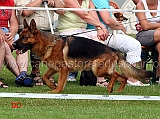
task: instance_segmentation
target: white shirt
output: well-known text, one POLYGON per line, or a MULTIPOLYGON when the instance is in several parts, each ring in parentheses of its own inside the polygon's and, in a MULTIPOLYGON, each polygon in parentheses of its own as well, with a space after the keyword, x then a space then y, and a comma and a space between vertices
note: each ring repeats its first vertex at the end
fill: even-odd
MULTIPOLYGON (((153 17, 150 12, 145 12, 146 17, 148 21, 148 22, 155 23, 156 23, 160 22, 160 12, 157 12, 156 16, 153 17)), ((143 4, 144 4, 145 10, 149 10, 147 5, 146 0, 142 0, 143 4)), ((158 0, 158 5, 157 10, 160 11, 160 0, 158 0)))

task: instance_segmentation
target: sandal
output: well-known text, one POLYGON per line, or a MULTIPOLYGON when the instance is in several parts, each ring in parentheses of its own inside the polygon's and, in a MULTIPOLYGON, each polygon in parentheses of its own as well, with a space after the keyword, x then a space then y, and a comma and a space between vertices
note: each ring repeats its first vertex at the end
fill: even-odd
POLYGON ((0 83, 1 81, 0 88, 8 88, 8 85, 3 83, 2 80, 5 80, 2 78, 0 78, 0 83))
POLYGON ((43 86, 44 84, 43 80, 40 75, 40 72, 36 72, 38 73, 32 73, 31 72, 30 77, 32 77, 34 81, 34 85, 37 86, 43 86))
POLYGON ((96 82, 96 86, 107 87, 108 83, 108 81, 107 80, 103 80, 101 81, 97 83, 96 82))
POLYGON ((150 84, 143 84, 143 83, 139 81, 135 82, 134 83, 128 80, 127 81, 127 85, 130 86, 150 86, 150 84))

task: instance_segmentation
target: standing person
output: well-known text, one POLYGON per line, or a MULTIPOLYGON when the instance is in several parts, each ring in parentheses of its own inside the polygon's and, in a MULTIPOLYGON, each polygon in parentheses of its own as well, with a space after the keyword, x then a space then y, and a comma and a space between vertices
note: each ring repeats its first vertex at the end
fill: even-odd
MULTIPOLYGON (((18 10, 18 16, 17 14, 19 26, 20 31, 23 27, 23 19, 26 19, 28 23, 29 21, 30 23, 31 19, 34 19, 36 22, 37 28, 38 28, 44 31, 48 32, 52 31, 51 30, 48 18, 46 11, 34 10, 18 10)), ((40 62, 41 62, 40 58, 35 55, 34 53, 30 52, 31 63, 32 69, 31 74, 30 76, 34 79, 35 83, 36 86, 41 85, 43 85, 43 81, 40 75, 40 62)), ((43 0, 15 0, 15 5, 18 7, 44 7, 43 1, 45 1, 43 0)), ((54 21, 54 11, 50 11, 51 21, 54 21)), ((48 5, 52 6, 54 5, 54 1, 52 0, 48 0, 48 1, 48 5)), ((53 81, 55 80, 51 79, 49 79, 53 81)), ((46 2, 47 0, 45 0, 46 2)))
MULTIPOLYGON (((90 12, 82 11, 64 11, 60 10, 62 11, 56 11, 59 15, 58 21, 58 25, 57 25, 56 29, 60 34, 61 35, 70 35, 78 33, 80 33, 79 36, 84 37, 91 38, 91 39, 95 37, 95 35, 90 33, 91 32, 84 33, 82 32, 86 32, 87 23, 94 25, 97 30, 97 38, 95 39, 104 40, 108 37, 108 32, 104 25, 100 22, 97 15, 95 11, 88 11, 90 12)), ((65 8, 94 8, 94 6, 91 0, 61 0, 61 1, 65 8)), ((76 77, 78 74, 78 72, 71 72, 69 75, 67 80, 70 81, 76 81, 76 77)), ((56 4, 57 0, 56 2, 55 0, 55 6, 56 4)))
MULTIPOLYGON (((140 42, 135 39, 132 37, 125 34, 116 34, 116 41, 111 34, 110 36, 105 42, 108 46, 117 50, 123 53, 124 54, 126 54, 126 60, 131 64, 134 66, 136 66, 136 63, 141 61, 141 46, 140 42)), ((125 33, 126 31, 122 23, 120 22, 118 22, 111 18, 110 13, 111 12, 105 11, 98 11, 97 13, 101 22, 105 24, 107 29, 109 26, 111 29, 116 30, 121 30, 125 33)), ((110 5, 108 0, 92 0, 94 4, 96 9, 110 9, 110 5)), ((136 79, 131 78, 133 77, 128 77, 127 83, 131 86, 148 86, 151 84, 144 84, 138 80, 136 79)), ((103 82, 101 78, 96 81, 98 82, 97 84, 101 86, 105 85, 103 82)), ((89 23, 87 29, 93 29, 95 28, 91 25, 89 23)), ((105 81, 104 81, 105 84, 107 82, 105 81)))
MULTIPOLYGON (((159 55, 158 56, 158 66, 156 72, 156 77, 158 77, 159 79, 159 83, 160 85, 160 62, 160 30, 160 12, 136 12, 136 15, 139 21, 139 23, 141 27, 139 31, 136 35, 136 39, 144 46, 153 47, 157 50, 159 55)), ((141 0, 136 6, 136 10, 160 10, 160 0, 141 0)))
MULTIPOLYGON (((1 44, 4 41, 3 45, 4 44, 5 52, 4 57, 5 64, 10 71, 17 77, 15 82, 20 79, 26 79, 27 75, 28 59, 28 54, 27 52, 21 55, 18 55, 17 58, 17 62, 13 56, 11 51, 15 49, 12 47, 12 43, 19 38, 17 33, 18 29, 18 24, 15 10, 7 9, 0 9, 0 34, 1 44)), ((14 5, 14 1, 12 0, 0 0, 0 6, 8 6, 13 7, 14 5)), ((3 59, 3 55, 2 53, 2 56, 0 63, 1 61, 1 65, 2 65, 3 59)), ((4 51, 1 52, 3 53, 4 52, 4 51)))

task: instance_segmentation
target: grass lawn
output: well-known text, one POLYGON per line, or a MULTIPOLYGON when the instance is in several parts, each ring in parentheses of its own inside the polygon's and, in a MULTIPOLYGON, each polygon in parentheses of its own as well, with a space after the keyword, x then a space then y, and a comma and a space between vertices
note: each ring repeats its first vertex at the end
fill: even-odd
MULTIPOLYGON (((0 119, 160 119, 160 101, 123 101, 103 100, 83 100, 49 99, 39 99, 19 98, 0 98, 0 119), (21 108, 12 108, 12 102, 21 102, 22 106, 21 108)), ((15 78, 13 74, 4 67, 0 73, 0 77, 2 77, 5 79, 3 82, 8 84, 10 88, 0 88, 0 92, 27 93, 46 93, 50 90, 47 86, 25 87, 17 87, 14 82, 15 78)), ((79 80, 75 82, 68 82, 64 90, 61 94, 96 94, 107 95, 107 89, 102 87, 94 86, 88 86, 84 87, 79 85, 79 80)), ((148 87, 134 87, 126 86, 123 91, 124 92, 118 93, 111 93, 114 95, 132 95, 155 96, 160 96, 160 88, 157 84, 153 84, 148 87)), ((40 66, 43 74, 47 68, 45 66, 40 66)), ((118 88, 119 84, 117 83, 114 88, 118 88)), ((54 78, 57 79, 57 74, 54 78)), ((30 67, 29 70, 30 72, 30 67)))

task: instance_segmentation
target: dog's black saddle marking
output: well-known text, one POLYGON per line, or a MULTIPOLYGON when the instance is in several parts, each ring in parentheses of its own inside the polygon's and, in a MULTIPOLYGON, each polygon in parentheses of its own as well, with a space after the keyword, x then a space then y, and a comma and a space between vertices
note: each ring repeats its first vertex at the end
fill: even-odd
MULTIPOLYGON (((94 58, 106 52, 106 45, 103 44, 99 42, 95 41, 91 39, 89 39, 82 37, 74 37, 74 39, 70 41, 69 39, 66 40, 66 42, 67 42, 69 46, 68 57, 75 58, 94 58)), ((64 38, 61 39, 66 39, 66 37, 64 37, 64 38)), ((69 38, 68 36, 67 39, 68 38, 69 38)))

